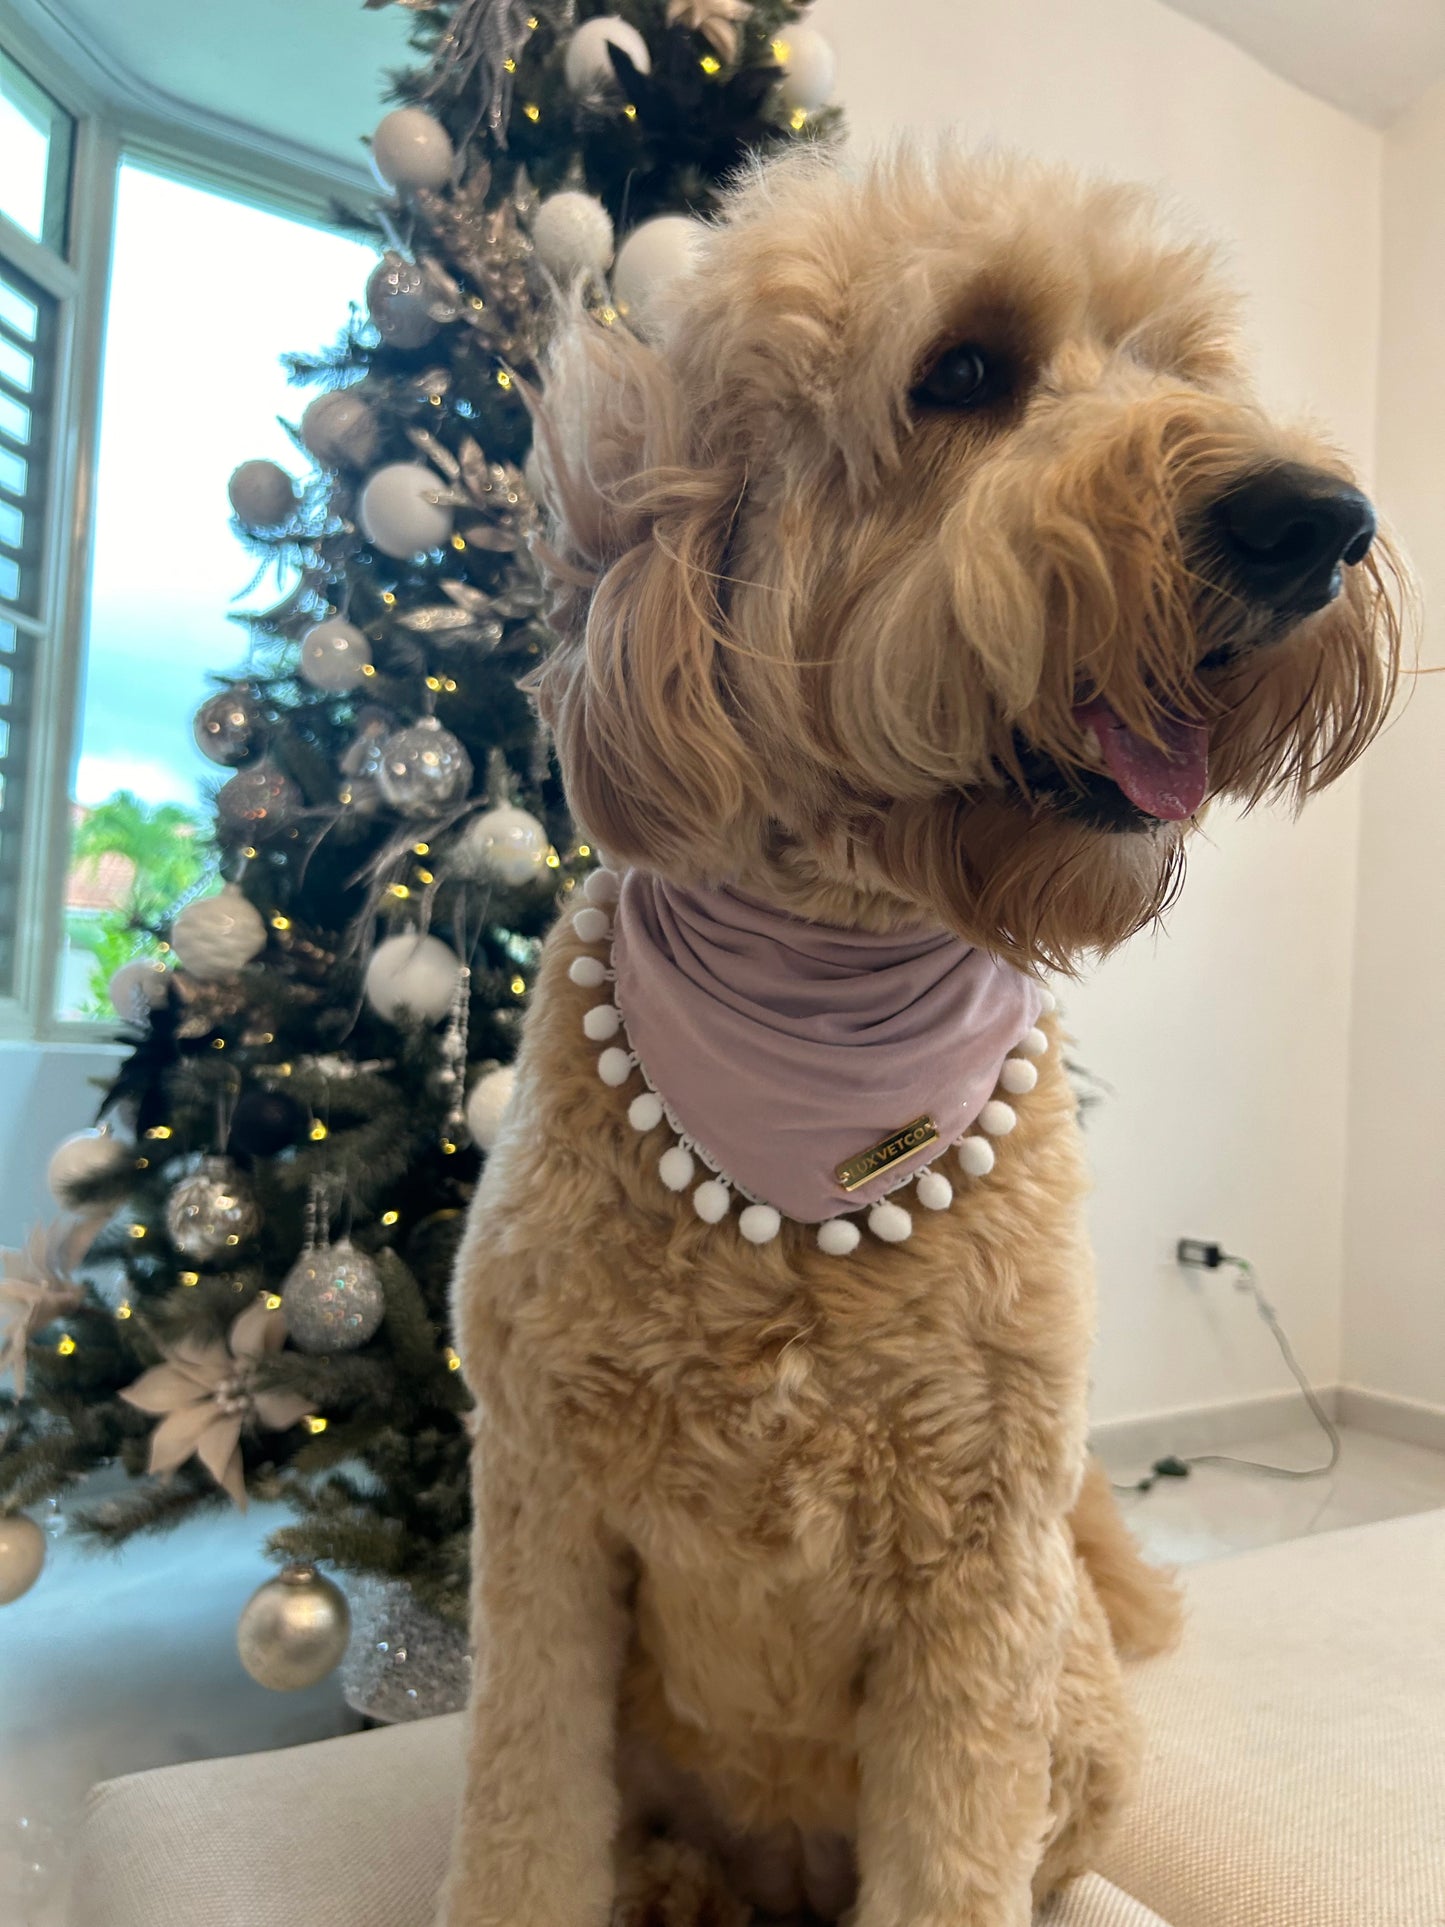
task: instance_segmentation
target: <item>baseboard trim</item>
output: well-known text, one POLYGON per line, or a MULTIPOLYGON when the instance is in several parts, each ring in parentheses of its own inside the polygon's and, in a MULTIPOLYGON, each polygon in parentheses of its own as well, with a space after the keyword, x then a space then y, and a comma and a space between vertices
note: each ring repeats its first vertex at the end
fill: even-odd
POLYGON ((1342 1423, 1404 1442, 1445 1452, 1445 1408, 1421 1401, 1351 1385, 1338 1387, 1338 1409, 1336 1415, 1342 1423))
MULTIPOLYGON (((1312 1423, 1309 1409, 1299 1392, 1290 1390, 1134 1417, 1100 1421, 1091 1428, 1091 1446, 1110 1464, 1149 1463, 1167 1453, 1186 1455, 1229 1448, 1254 1439, 1262 1439, 1312 1423)), ((1315 1388, 1323 1406, 1333 1419, 1345 1417, 1340 1408, 1340 1387, 1315 1388)), ((1377 1430, 1387 1429, 1362 1416, 1349 1421, 1377 1430)), ((1438 1415, 1445 1447, 1445 1415, 1438 1415)))

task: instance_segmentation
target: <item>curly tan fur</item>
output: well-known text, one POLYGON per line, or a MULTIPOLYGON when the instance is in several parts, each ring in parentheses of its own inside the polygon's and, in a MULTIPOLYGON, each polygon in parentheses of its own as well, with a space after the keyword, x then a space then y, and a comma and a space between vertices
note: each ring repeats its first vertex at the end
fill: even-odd
MULTIPOLYGON (((1172 1584, 1143 1565, 1083 1447, 1093 1296, 1073 1095, 1052 1051, 991 1176, 897 1245, 826 1259, 802 1226, 761 1248, 691 1218, 655 1175, 659 1141, 627 1128, 625 1095, 600 1085, 568 968, 581 946, 566 919, 551 939, 528 1024, 512 1110, 477 1197, 456 1279, 458 1341, 477 1402, 475 1617, 479 1664, 464 1809, 444 1909, 445 1927, 729 1927, 750 1909, 856 1916, 858 1927, 1025 1927, 1033 1902, 1088 1866, 1130 1785, 1136 1754, 1117 1655, 1160 1650, 1178 1626, 1172 1584)), ((1143 735, 1179 713, 1210 723, 1214 795, 1303 799, 1356 758, 1386 712, 1399 648, 1389 551, 1379 544, 1334 605, 1285 633, 1230 589, 1202 537, 1204 507, 1240 477, 1286 459, 1345 469, 1313 436, 1272 423, 1251 396, 1207 251, 1161 238, 1145 197, 1028 166, 906 154, 855 179, 818 158, 786 161, 743 183, 653 342, 579 319, 562 333, 537 426, 555 514, 546 547, 560 643, 536 680, 578 816, 614 856, 686 880, 726 880, 802 915, 877 929, 927 917, 1019 962, 1072 968, 1155 916, 1182 876, 1181 828, 1095 829, 1035 780, 1044 757, 1067 789, 1091 764, 1073 708, 1099 691, 1143 735), (956 340, 982 341, 1011 368, 1008 396, 977 418, 920 416, 908 396, 930 354, 956 340)))

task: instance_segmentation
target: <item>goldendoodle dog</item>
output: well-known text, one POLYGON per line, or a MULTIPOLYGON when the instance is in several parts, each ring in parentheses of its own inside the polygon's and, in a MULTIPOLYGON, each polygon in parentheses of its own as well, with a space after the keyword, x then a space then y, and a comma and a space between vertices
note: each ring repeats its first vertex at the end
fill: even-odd
POLYGON ((1085 1451, 1085 1391, 1093 1308, 1083 1157, 1044 969, 1067 973, 1155 919, 1181 881, 1187 833, 1209 801, 1302 800, 1353 764, 1387 712, 1399 654, 1396 578, 1369 504, 1332 448, 1270 418, 1253 395, 1209 250, 1165 235, 1146 195, 1043 168, 946 152, 863 168, 792 157, 744 181, 646 334, 581 316, 562 329, 538 412, 558 646, 535 680, 576 812, 609 861, 550 939, 505 1124, 476 1199, 455 1285, 458 1344, 477 1401, 475 1603, 478 1679, 446 1927, 723 1927, 756 1909, 885 1927, 1024 1927, 1036 1902, 1090 1864, 1130 1783, 1134 1751, 1118 1656, 1167 1644, 1177 1617, 1171 1584, 1140 1562, 1085 1451))

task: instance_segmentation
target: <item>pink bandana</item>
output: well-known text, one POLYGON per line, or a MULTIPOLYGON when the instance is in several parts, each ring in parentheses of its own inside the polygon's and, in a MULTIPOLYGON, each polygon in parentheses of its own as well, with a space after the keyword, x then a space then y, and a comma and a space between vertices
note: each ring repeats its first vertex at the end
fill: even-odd
POLYGON ((623 882, 612 931, 616 997, 631 1048, 675 1125, 704 1159, 746 1193, 798 1222, 815 1223, 872 1205, 961 1138, 991 1098, 1006 1056, 1037 1021, 1047 994, 1033 979, 944 931, 923 929, 877 934, 810 923, 723 889, 691 889, 633 870, 623 882), (880 1175, 847 1190, 837 1170, 886 1144, 891 1146, 880 1175), (917 1150, 908 1151, 907 1129, 928 1119, 933 1135, 916 1129, 917 1150))

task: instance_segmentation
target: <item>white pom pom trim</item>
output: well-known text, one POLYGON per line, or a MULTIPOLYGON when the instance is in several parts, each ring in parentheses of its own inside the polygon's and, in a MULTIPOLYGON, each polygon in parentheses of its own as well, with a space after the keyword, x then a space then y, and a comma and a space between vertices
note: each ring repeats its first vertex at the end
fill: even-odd
POLYGON ((869 1229, 882 1241, 888 1243, 902 1243, 912 1235, 913 1225, 911 1214, 900 1205, 886 1200, 873 1206, 868 1215, 869 1229))
POLYGON ((606 907, 616 903, 620 893, 619 878, 612 872, 605 869, 598 869, 590 873, 583 886, 583 894, 589 903, 606 907))
POLYGON ((584 1033, 591 1042, 605 1042, 617 1035, 622 1023, 620 1011, 614 1004, 597 1005, 586 1012, 583 1022, 584 1033))
POLYGON ((943 1173, 930 1169, 921 1173, 917 1179, 916 1190, 919 1203, 926 1209, 932 1211, 943 1211, 951 1206, 954 1194, 952 1185, 943 1173))
POLYGON ((1049 1041, 1045 1032, 1037 1027, 1032 1027, 1019 1041, 1015 1048, 1020 1053, 1029 1057, 1040 1057, 1048 1053, 1049 1041))
POLYGON ((598 1060, 598 1073, 603 1083, 613 1088, 618 1088, 627 1082, 632 1070, 632 1061, 628 1051, 613 1045, 602 1052, 598 1060))
POLYGON ((600 959, 590 956, 579 956, 573 960, 568 972, 570 980, 579 987, 590 989, 600 988, 607 979, 607 967, 600 959))
POLYGON ((967 1176, 978 1178, 984 1177, 992 1171, 996 1162, 994 1150, 984 1137, 976 1136, 967 1136, 960 1141, 957 1148, 958 1163, 967 1176))
POLYGON ((851 1254, 861 1242, 861 1233, 856 1223, 849 1218, 839 1217, 824 1221, 818 1228, 816 1241, 819 1249, 829 1256, 845 1256, 851 1254))
POLYGON ((628 1112, 628 1120, 633 1129, 640 1133, 650 1132, 663 1120, 664 1108, 660 1099, 655 1093, 649 1091, 641 1094, 631 1102, 628 1112))
POLYGON ((1043 1000, 1042 1009, 1045 1014, 1051 1014, 1057 1010, 1057 998, 1051 990, 1045 989, 1043 993, 1043 1000))
POLYGON ((1000 1074, 1000 1087, 1013 1095, 1026 1094, 1034 1089, 1038 1081, 1038 1072, 1036 1066, 1026 1058, 1015 1057, 1005 1061, 1000 1074))
POLYGON ((588 943, 600 943, 610 935, 611 928, 610 921, 605 911, 593 906, 584 906, 575 913, 573 921, 574 930, 581 941, 588 943))
POLYGON ((998 1099, 992 1099, 983 1106, 977 1121, 980 1129, 991 1136, 1006 1136, 1014 1130, 1019 1119, 1012 1106, 998 1099))
POLYGON ((739 1219, 739 1229, 745 1240, 757 1246, 773 1242, 781 1232, 781 1215, 774 1207, 763 1204, 751 1204, 741 1212, 739 1219))
POLYGON ((664 1185, 671 1191, 680 1192, 691 1186, 695 1173, 695 1161, 691 1153, 680 1145, 674 1145, 662 1154, 658 1164, 658 1173, 664 1185))
POLYGON ((693 1206, 698 1218, 709 1224, 716 1224, 728 1215, 731 1204, 731 1196, 727 1186, 718 1180, 711 1179, 699 1184, 693 1194, 693 1206))

